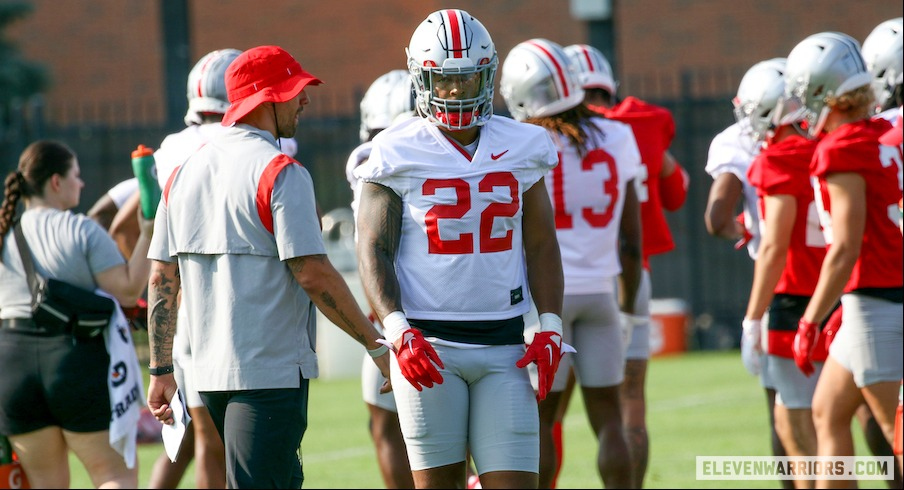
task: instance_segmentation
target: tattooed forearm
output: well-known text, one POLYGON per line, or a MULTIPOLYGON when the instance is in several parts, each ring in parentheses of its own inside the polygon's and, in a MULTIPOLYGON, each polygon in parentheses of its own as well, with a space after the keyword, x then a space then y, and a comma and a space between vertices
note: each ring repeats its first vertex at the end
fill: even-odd
POLYGON ((178 267, 174 264, 153 266, 148 293, 148 315, 149 343, 152 365, 172 365, 173 339, 175 334, 178 308, 177 297, 180 286, 178 267))
POLYGON ((307 256, 303 256, 291 258, 286 261, 289 268, 293 275, 297 277, 303 274, 306 264, 308 264, 316 262, 317 265, 324 265, 327 261, 327 255, 309 255, 307 256))
POLYGON ((370 183, 363 186, 362 201, 359 208, 358 231, 359 238, 358 245, 359 267, 362 284, 369 300, 381 318, 392 311, 401 310, 401 294, 394 266, 394 261, 400 241, 402 214, 402 200, 390 188, 370 183))

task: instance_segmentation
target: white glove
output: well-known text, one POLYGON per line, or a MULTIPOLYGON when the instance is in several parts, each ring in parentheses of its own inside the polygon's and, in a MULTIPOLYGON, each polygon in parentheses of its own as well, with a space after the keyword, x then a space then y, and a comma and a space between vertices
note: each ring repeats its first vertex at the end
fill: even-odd
POLYGON ((622 335, 622 344, 623 352, 626 352, 631 341, 633 334, 634 327, 637 326, 642 325, 648 321, 648 317, 639 315, 621 312, 619 313, 620 319, 620 324, 622 335))
POLYGON ((743 331, 741 341, 741 346, 742 362, 749 373, 754 376, 758 376, 761 370, 760 363, 760 357, 762 353, 761 342, 761 328, 762 324, 761 320, 754 320, 746 318, 742 321, 742 327, 743 331))

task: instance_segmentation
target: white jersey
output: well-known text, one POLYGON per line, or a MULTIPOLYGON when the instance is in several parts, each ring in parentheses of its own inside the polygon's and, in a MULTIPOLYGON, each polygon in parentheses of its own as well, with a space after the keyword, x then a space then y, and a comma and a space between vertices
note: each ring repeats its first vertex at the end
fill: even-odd
POLYGON ((133 177, 123 181, 111 188, 107 193, 110 198, 111 198, 118 209, 123 207, 128 199, 138 190, 138 183, 137 178, 133 177))
POLYGON ((759 152, 760 144, 752 139, 747 132, 743 130, 741 123, 735 123, 716 135, 713 139, 710 146, 705 171, 714 179, 725 173, 730 173, 734 175, 742 182, 744 198, 743 208, 745 225, 752 238, 747 245, 748 254, 755 260, 759 246, 761 232, 757 209, 757 200, 756 189, 748 183, 747 172, 750 165, 759 152))
POLYGON ((610 293, 614 291, 614 282, 603 278, 613 278, 621 272, 618 250, 618 238, 627 185, 640 171, 642 162, 632 129, 628 124, 601 118, 592 118, 592 123, 602 132, 598 134, 587 127, 588 141, 582 157, 568 138, 555 132, 550 132, 559 152, 559 164, 545 181, 555 212, 557 236, 562 256, 565 294, 587 294, 610 293))
POLYGON ((367 141, 355 148, 350 155, 346 164, 346 176, 353 193, 353 197, 351 205, 355 218, 357 218, 358 207, 358 203, 360 199, 360 190, 359 179, 354 174, 354 170, 368 159, 372 150, 373 145, 372 141, 367 141))
POLYGON ((174 170, 184 162, 195 152, 209 140, 224 133, 228 129, 217 122, 199 125, 191 125, 180 131, 166 136, 154 156, 158 181, 161 189, 165 188, 167 181, 174 170))
POLYGON ((396 274, 401 286, 403 309, 409 318, 428 320, 505 320, 528 313, 530 301, 522 241, 522 195, 558 163, 556 151, 545 129, 494 115, 480 130, 480 138, 473 158, 426 120, 413 118, 395 125, 376 136, 370 158, 354 172, 355 177, 389 187, 402 198, 401 240, 395 263, 396 274))

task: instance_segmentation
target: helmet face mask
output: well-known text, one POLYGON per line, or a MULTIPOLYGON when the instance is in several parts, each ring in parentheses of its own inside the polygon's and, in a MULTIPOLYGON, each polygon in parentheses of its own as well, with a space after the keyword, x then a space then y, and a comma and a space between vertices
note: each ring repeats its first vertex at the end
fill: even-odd
POLYGON ((822 130, 831 108, 826 103, 830 98, 834 98, 871 83, 872 78, 867 70, 857 41, 845 34, 834 32, 824 32, 809 36, 794 47, 787 59, 787 68, 785 74, 785 89, 782 102, 782 111, 777 113, 775 117, 784 117, 793 111, 804 110, 810 137, 816 137, 822 130))
POLYGON ((511 114, 516 120, 523 121, 529 118, 551 116, 572 108, 582 103, 584 98, 584 91, 581 87, 579 73, 561 46, 549 40, 537 38, 522 42, 515 46, 507 56, 503 65, 500 86, 501 93, 511 114))
POLYGON ((892 97, 894 92, 895 86, 900 84, 897 80, 904 71, 904 18, 900 17, 881 22, 868 36, 864 41, 862 47, 862 54, 867 67, 873 78, 872 84, 877 102, 877 109, 881 110, 892 97))
POLYGON ((408 68, 414 85, 417 111, 432 123, 447 130, 462 130, 485 124, 493 114, 494 81, 498 62, 493 41, 484 26, 475 18, 463 10, 450 9, 433 12, 416 29, 406 50, 408 57, 408 68))
POLYGON ((227 94, 225 83, 225 74, 228 67, 242 52, 235 49, 222 49, 210 52, 200 59, 192 68, 187 79, 187 89, 188 109, 184 119, 186 125, 203 123, 202 113, 225 114, 230 105, 227 94))
POLYGON ((405 116, 411 116, 415 115, 414 94, 409 71, 398 69, 386 73, 377 78, 368 89, 360 103, 361 117, 361 123, 359 135, 362 142, 369 140, 373 131, 385 129, 395 121, 405 116))
POLYGON ((775 127, 792 123, 799 120, 800 114, 794 114, 779 120, 774 119, 774 113, 784 91, 784 74, 787 61, 783 58, 775 58, 754 64, 745 74, 740 83, 736 97, 732 100, 735 118, 755 142, 763 141, 775 127))

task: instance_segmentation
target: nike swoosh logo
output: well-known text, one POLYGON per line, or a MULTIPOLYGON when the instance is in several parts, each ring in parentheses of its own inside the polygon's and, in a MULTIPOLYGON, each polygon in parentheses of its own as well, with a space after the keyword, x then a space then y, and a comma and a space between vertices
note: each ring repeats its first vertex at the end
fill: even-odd
POLYGON ((552 347, 550 345, 546 345, 545 348, 548 352, 549 356, 549 365, 552 366, 553 364, 554 355, 552 347))
POLYGON ((497 160, 507 153, 509 151, 508 149, 498 154, 492 154, 491 152, 491 159, 495 161, 496 160, 497 160))

